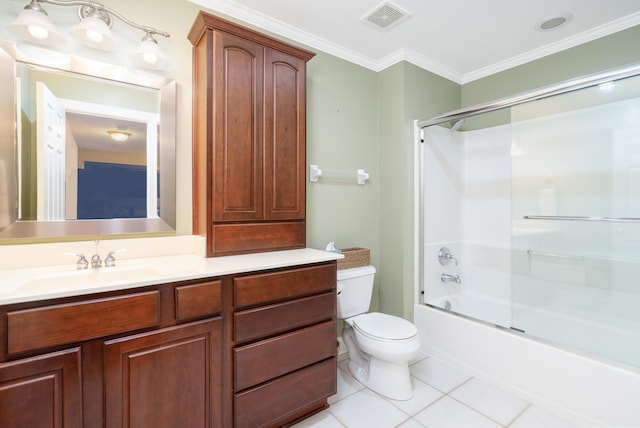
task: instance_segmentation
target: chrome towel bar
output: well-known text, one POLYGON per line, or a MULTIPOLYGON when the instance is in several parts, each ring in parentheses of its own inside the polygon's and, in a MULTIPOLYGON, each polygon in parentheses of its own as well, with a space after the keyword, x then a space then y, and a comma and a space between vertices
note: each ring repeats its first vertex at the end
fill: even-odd
POLYGON ((522 218, 529 220, 547 220, 570 221, 584 221, 607 222, 640 222, 640 218, 614 217, 597 217, 575 216, 554 216, 532 215, 526 215, 522 218))
POLYGON ((565 259, 576 260, 584 260, 584 256, 564 255, 566 254, 551 253, 536 251, 530 249, 526 251, 529 256, 537 256, 548 257, 565 259))

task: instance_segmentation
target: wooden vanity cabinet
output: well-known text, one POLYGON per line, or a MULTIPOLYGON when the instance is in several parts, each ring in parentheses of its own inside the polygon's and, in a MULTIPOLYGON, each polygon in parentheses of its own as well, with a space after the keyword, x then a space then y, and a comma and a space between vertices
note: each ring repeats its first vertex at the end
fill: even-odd
POLYGON ((222 317, 221 280, 207 280, 167 284, 93 295, 0 306, 0 426, 4 428, 45 427, 136 427, 147 426, 172 428, 178 426, 210 428, 222 426, 222 317))
POLYGON ((194 92, 193 195, 193 233, 206 236, 207 256, 213 256, 299 248, 304 248, 306 243, 305 218, 306 63, 315 54, 200 11, 188 36, 193 46, 194 92))
POLYGON ((149 427, 160 428, 276 427, 288 424, 327 406, 327 398, 336 392, 336 261, 296 266, 81 296, 0 306, 0 428, 74 427, 91 428, 149 427))
POLYGON ((331 263, 237 277, 233 279, 234 295, 234 341, 233 356, 234 426, 238 428, 273 427, 285 424, 326 407, 328 397, 336 392, 337 349, 336 344, 336 263, 331 263))

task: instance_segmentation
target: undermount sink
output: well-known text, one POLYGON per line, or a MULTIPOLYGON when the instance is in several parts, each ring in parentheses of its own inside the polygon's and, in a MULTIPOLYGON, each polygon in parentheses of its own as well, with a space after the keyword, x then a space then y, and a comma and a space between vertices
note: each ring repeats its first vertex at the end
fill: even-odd
POLYGON ((17 288, 21 291, 30 293, 37 292, 54 290, 63 291, 89 287, 95 287, 127 283, 134 283, 146 280, 154 277, 158 275, 158 271, 147 266, 117 266, 113 267, 105 267, 96 269, 76 270, 38 274, 32 278, 27 280, 17 288))

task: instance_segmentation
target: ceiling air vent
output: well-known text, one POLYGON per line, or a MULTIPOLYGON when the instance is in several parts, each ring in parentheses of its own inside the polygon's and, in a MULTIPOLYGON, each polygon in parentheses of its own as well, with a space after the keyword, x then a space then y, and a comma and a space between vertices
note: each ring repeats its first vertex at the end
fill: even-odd
POLYGON ((380 30, 385 31, 409 17, 409 13, 398 6, 390 2, 383 2, 374 9, 365 15, 361 20, 367 24, 371 25, 380 30))

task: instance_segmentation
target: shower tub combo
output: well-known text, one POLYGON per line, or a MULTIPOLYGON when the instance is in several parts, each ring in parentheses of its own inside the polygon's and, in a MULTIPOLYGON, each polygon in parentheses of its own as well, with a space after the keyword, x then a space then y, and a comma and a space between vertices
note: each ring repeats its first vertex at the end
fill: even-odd
POLYGON ((514 97, 416 122, 416 147, 419 166, 420 208, 417 222, 421 238, 417 274, 422 301, 414 308, 414 319, 426 352, 575 421, 580 426, 640 427, 640 287, 640 151, 640 67, 629 67, 570 81, 514 97), (614 88, 604 89, 604 82, 615 82, 614 88))

